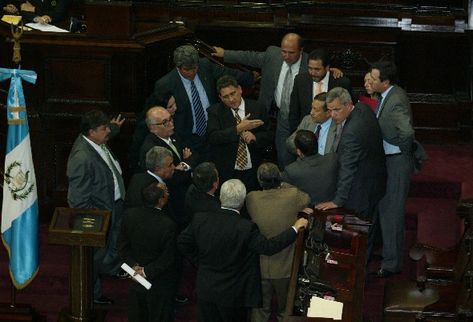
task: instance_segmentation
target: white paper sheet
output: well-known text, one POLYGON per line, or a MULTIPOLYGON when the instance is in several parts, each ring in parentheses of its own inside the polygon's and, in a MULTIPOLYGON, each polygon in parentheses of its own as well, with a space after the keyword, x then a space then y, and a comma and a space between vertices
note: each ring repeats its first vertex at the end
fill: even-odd
POLYGON ((151 288, 152 284, 147 280, 145 278, 138 274, 135 277, 135 270, 133 270, 130 266, 125 263, 124 262, 121 266, 122 269, 124 270, 138 282, 144 287, 148 290, 151 288))
POLYGON ((327 300, 314 296, 313 295, 310 302, 310 306, 307 313, 307 317, 331 318, 335 320, 341 320, 343 311, 343 303, 341 302, 327 300))
POLYGON ((33 29, 42 31, 47 32, 69 32, 68 30, 64 29, 62 29, 53 25, 48 24, 36 23, 30 22, 32 23, 28 23, 25 25, 33 29))

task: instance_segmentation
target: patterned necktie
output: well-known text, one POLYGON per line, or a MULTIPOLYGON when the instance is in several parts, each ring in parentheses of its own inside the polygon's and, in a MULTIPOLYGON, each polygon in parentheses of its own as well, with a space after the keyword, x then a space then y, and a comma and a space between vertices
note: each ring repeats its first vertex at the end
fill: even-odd
POLYGON ((315 94, 314 92, 314 97, 322 92, 322 89, 323 81, 319 81, 321 82, 316 83, 315 94))
POLYGON ((291 66, 289 66, 287 71, 283 82, 283 86, 281 96, 280 112, 284 114, 282 115, 287 115, 289 111, 290 99, 292 89, 293 85, 293 80, 291 66))
POLYGON ((206 128, 206 120, 205 115, 199 94, 195 85, 194 81, 191 81, 192 106, 194 108, 196 132, 199 136, 203 136, 205 134, 206 128))
MULTIPOLYGON (((236 165, 241 169, 243 169, 247 166, 248 160, 246 150, 246 144, 241 136, 240 136, 238 145, 236 161, 236 165)), ((238 109, 233 111, 235 111, 235 118, 238 125, 241 121, 241 119, 238 113, 238 109)))
POLYGON ((125 199, 125 188, 123 179, 114 162, 113 162, 111 154, 108 148, 105 144, 101 144, 103 145, 100 145, 103 151, 104 151, 107 158, 107 163, 112 171, 113 174, 117 181, 120 193, 121 199, 125 199))
POLYGON ((320 124, 319 124, 316 129, 315 134, 315 135, 317 139, 318 140, 320 136, 321 126, 320 124))

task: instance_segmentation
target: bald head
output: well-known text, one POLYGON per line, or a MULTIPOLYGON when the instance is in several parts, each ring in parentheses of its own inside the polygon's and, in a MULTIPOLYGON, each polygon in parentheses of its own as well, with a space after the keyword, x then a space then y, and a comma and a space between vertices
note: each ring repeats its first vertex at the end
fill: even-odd
POLYGON ((167 139, 174 134, 174 126, 171 114, 163 107, 159 106, 156 106, 149 109, 146 114, 146 123, 148 127, 150 132, 162 138, 167 139))
POLYGON ((281 42, 281 52, 283 59, 287 64, 291 65, 298 61, 302 53, 303 48, 301 47, 302 40, 299 34, 293 33, 287 33, 283 38, 281 42))

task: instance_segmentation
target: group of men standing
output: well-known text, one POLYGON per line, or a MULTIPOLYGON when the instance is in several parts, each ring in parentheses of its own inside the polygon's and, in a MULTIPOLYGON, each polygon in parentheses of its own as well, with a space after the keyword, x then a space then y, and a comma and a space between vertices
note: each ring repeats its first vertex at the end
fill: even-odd
POLYGON ((110 123, 102 111, 87 112, 82 119, 81 132, 71 151, 67 172, 69 183, 68 201, 71 207, 106 209, 112 211, 112 223, 106 248, 96 250, 94 257, 95 280, 94 299, 97 304, 111 303, 101 294, 99 274, 117 274, 120 260, 128 263, 139 274, 151 280, 154 285, 149 293, 134 283, 130 288, 130 320, 141 321, 153 316, 154 321, 172 321, 172 304, 178 279, 180 257, 176 255, 176 246, 186 256, 193 259, 198 267, 197 286, 200 321, 240 321, 247 308, 264 306, 252 312, 253 321, 268 321, 273 290, 277 295, 279 307, 278 317, 283 317, 293 250, 292 244, 299 230, 308 225, 304 218, 297 221, 297 214, 309 206, 324 210, 340 207, 350 208, 379 227, 383 238, 383 262, 376 276, 385 277, 401 271, 404 234, 404 208, 413 166, 413 146, 414 136, 410 106, 405 92, 396 85, 396 70, 392 63, 375 63, 371 70, 372 86, 380 95, 375 113, 366 105, 354 101, 349 80, 330 66, 329 54, 319 48, 308 55, 303 52, 301 36, 291 33, 283 37, 281 47, 269 46, 265 52, 233 51, 215 47, 215 56, 223 58, 225 62, 238 63, 261 69, 261 86, 258 101, 242 98, 242 86, 253 86, 253 74, 220 67, 200 58, 192 46, 180 46, 174 53, 175 68, 155 83, 154 97, 161 97, 160 93, 170 93, 178 109, 154 106, 146 112, 146 122, 149 132, 138 148, 141 171, 132 177, 126 194, 119 163, 107 146, 108 140, 122 119, 110 123), (271 163, 263 163, 263 150, 275 142, 279 167, 271 163), (277 110, 276 134, 271 129, 268 113, 277 110), (253 222, 239 215, 243 207, 253 222))

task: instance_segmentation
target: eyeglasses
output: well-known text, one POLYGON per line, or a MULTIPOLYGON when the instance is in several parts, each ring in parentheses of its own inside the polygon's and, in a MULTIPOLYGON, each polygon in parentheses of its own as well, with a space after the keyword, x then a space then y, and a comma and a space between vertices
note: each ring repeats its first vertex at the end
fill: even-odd
POLYGON ((160 126, 161 125, 166 128, 170 126, 170 125, 173 121, 173 118, 171 117, 169 118, 164 120, 160 123, 153 123, 150 125, 156 125, 160 126))

